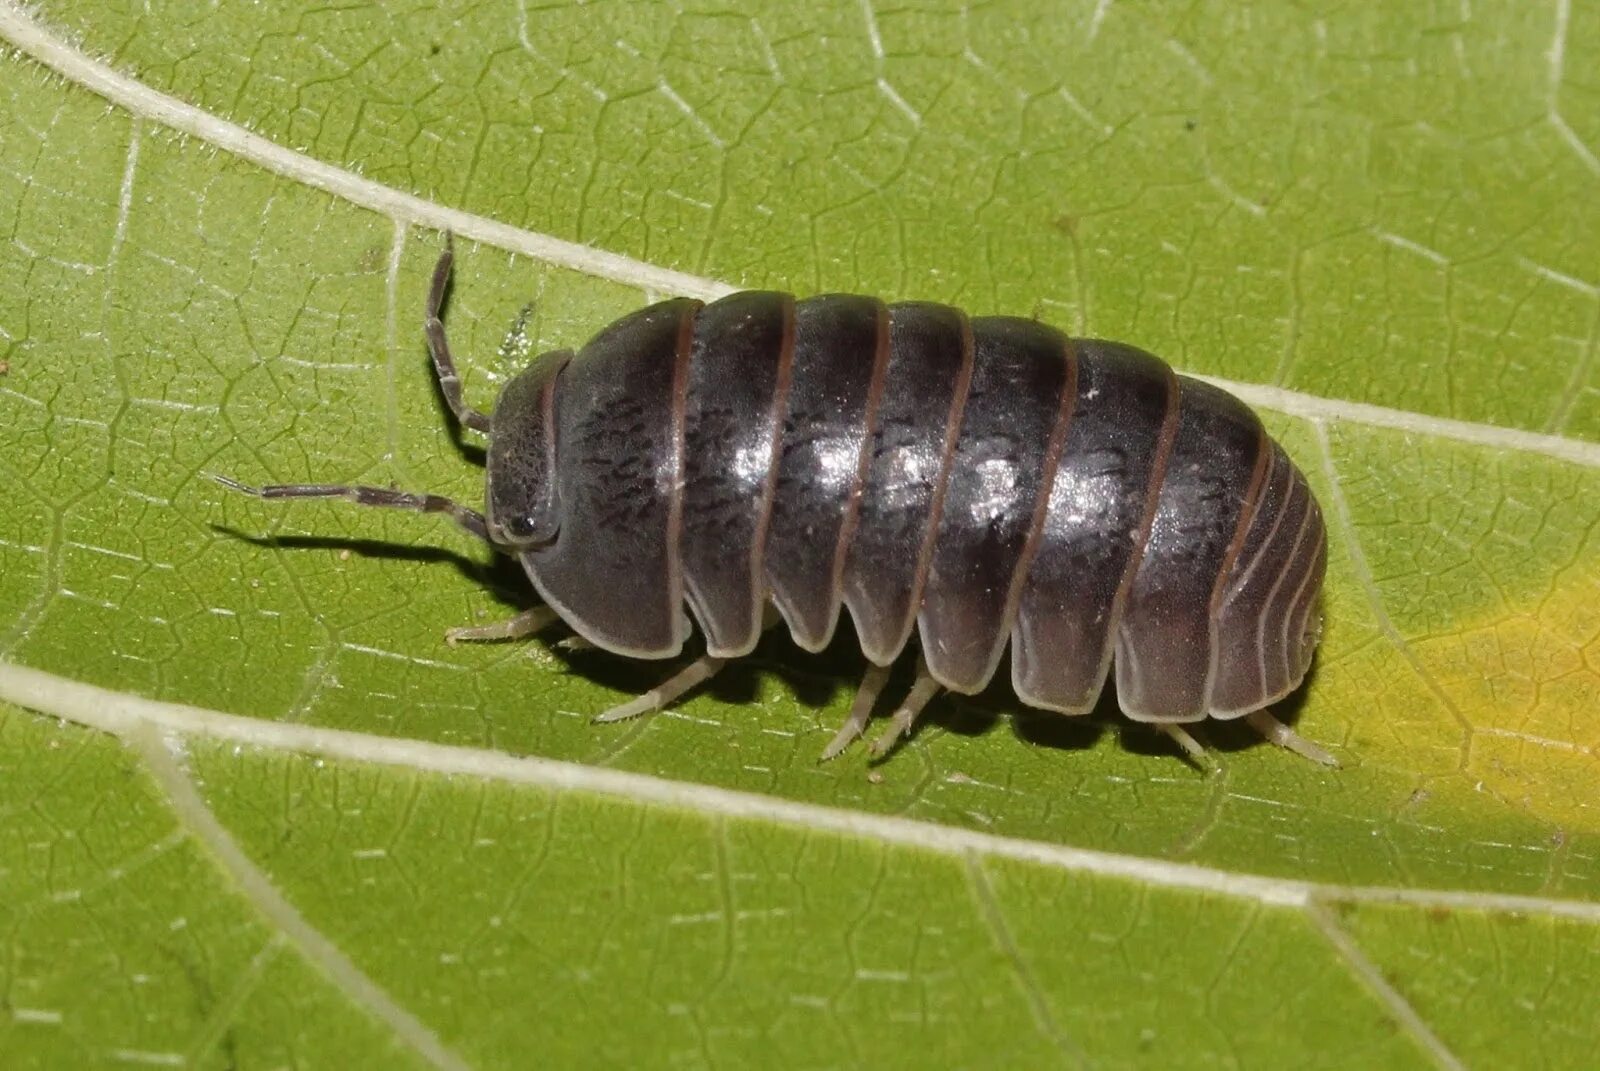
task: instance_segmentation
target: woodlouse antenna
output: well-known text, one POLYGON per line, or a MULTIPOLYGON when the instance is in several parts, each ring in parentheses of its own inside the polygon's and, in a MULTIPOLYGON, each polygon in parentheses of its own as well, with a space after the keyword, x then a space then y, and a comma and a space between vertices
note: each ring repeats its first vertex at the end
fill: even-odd
POLYGON ((410 493, 368 486, 303 484, 291 485, 269 485, 256 488, 218 474, 207 474, 218 483, 233 490, 267 500, 306 498, 311 499, 341 498, 361 505, 410 510, 416 512, 449 514, 460 527, 492 545, 483 515, 442 496, 423 493, 410 493))
POLYGON ((445 249, 436 263, 428 295, 426 308, 425 331, 438 383, 449 407, 463 426, 485 433, 490 432, 491 422, 488 416, 466 404, 461 394, 461 381, 454 362, 440 315, 453 264, 453 235, 447 232, 445 249))

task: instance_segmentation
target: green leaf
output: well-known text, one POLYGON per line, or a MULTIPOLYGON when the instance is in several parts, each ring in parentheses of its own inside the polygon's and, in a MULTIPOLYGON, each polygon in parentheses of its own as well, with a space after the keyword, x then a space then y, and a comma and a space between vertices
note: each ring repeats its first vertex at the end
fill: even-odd
POLYGON ((407 1066, 1581 1066, 1600 1041, 1600 819, 1593 804, 1600 739, 1600 212, 1599 14, 1576 5, 1127 5, 751 7, 278 5, 0 6, 0 480, 0 924, 0 1049, 14 1065, 407 1066), (533 346, 571 345, 658 293, 775 285, 951 300, 1135 342, 1239 389, 1312 478, 1332 524, 1326 643, 1294 713, 1346 765, 1327 772, 1224 727, 1204 730, 1220 770, 1203 775, 1121 721, 1028 717, 1001 684, 976 699, 941 698, 911 745, 876 770, 857 752, 817 765, 861 666, 846 644, 806 657, 780 636, 672 711, 624 726, 592 727, 588 716, 661 678, 665 668, 532 645, 444 647, 445 627, 514 614, 530 597, 519 577, 439 520, 331 505, 266 506, 205 479, 357 481, 479 498, 482 472, 446 427, 420 339, 421 300, 446 227, 462 236, 448 328, 480 405, 523 357, 502 344, 523 305, 533 346))

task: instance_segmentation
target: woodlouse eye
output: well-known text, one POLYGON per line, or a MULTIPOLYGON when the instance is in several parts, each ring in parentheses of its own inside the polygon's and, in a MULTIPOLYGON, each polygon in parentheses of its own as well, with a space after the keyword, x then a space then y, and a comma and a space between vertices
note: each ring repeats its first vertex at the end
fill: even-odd
POLYGON ((505 533, 511 540, 521 543, 535 539, 536 527, 530 518, 522 517, 514 517, 504 522, 502 526, 505 533))
POLYGON ((496 543, 521 547, 529 547, 553 543, 558 532, 541 528, 534 518, 523 515, 502 519, 494 517, 489 526, 491 539, 496 543))

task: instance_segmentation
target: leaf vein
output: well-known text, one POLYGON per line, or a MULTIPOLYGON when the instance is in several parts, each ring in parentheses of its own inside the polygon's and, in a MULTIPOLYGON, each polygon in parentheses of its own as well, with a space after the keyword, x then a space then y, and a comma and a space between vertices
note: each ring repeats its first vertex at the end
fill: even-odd
POLYGON ((215 862, 231 876, 241 896, 276 930, 353 1002, 393 1031, 397 1037, 436 1067, 450 1071, 467 1071, 469 1064, 445 1046, 433 1032, 362 971, 352 960, 303 916, 244 851, 206 803, 180 758, 174 752, 174 745, 181 748, 181 739, 163 731, 158 723, 146 721, 131 727, 122 737, 140 755, 180 824, 211 854, 215 862))
POLYGON ((1332 914, 1320 905, 1310 904, 1306 910, 1314 926, 1350 967, 1359 981, 1381 1001, 1392 1016, 1413 1038, 1438 1067, 1451 1071, 1464 1071, 1464 1065, 1444 1044, 1403 996, 1365 955, 1349 934, 1339 927, 1332 914))
POLYGON ((121 737, 152 730, 272 750, 427 772, 602 795, 722 817, 771 822, 807 831, 854 837, 877 844, 910 847, 963 858, 975 854, 1162 887, 1215 893, 1270 905, 1305 908, 1313 902, 1375 903, 1560 917, 1600 925, 1600 902, 1479 891, 1371 886, 1345 886, 1266 876, 998 835, 896 816, 874 814, 532 756, 247 717, 113 691, 0 660, 0 700, 121 737))
POLYGON ((1006 960, 1041 1034, 1076 1067, 1088 1066, 1086 1055, 1059 1027, 1036 977, 1016 943, 981 858, 969 853, 966 858, 968 884, 980 916, 990 933, 996 949, 1006 960))

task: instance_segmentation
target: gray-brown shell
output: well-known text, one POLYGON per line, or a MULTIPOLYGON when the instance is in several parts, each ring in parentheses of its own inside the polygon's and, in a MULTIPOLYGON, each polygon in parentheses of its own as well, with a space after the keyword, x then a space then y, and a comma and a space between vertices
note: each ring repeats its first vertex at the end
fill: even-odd
POLYGON ((1012 679, 1019 699, 1035 707, 1080 714, 1094 705, 1114 660, 1119 704, 1132 719, 1169 723, 1240 716, 1285 696, 1304 678, 1320 632, 1317 604, 1326 560, 1325 526, 1305 479, 1242 402, 1128 345, 1070 338, 1033 320, 968 317, 949 307, 832 294, 799 301, 777 292, 741 292, 709 304, 680 298, 648 307, 611 324, 576 354, 548 354, 507 387, 492 417, 488 501, 490 538, 513 547, 542 597, 584 638, 621 655, 660 659, 678 654, 691 629, 686 604, 714 656, 744 655, 757 643, 765 601, 774 601, 801 647, 820 650, 833 634, 841 605, 849 607, 866 658, 883 666, 902 653, 915 627, 930 674, 948 689, 971 694, 990 682, 1010 641, 1012 679))

